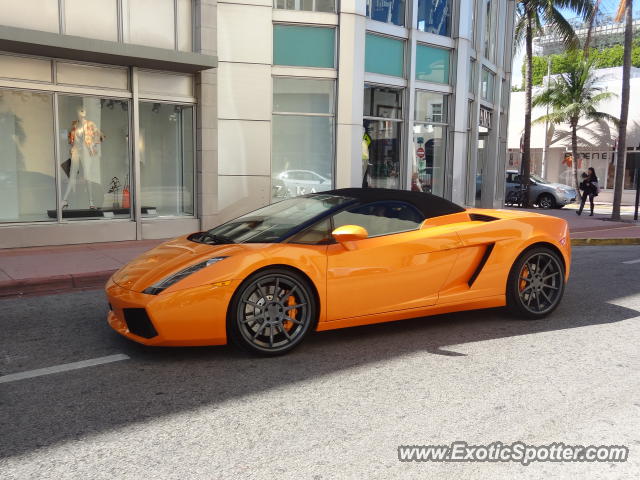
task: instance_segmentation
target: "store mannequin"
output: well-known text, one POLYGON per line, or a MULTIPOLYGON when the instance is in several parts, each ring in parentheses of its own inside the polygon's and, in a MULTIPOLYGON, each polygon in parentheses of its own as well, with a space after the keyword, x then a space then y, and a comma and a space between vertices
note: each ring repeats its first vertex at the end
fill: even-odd
POLYGON ((72 121, 71 127, 68 134, 68 141, 70 145, 70 158, 69 181, 63 199, 62 208, 68 208, 70 204, 67 199, 71 191, 75 191, 76 184, 81 170, 87 183, 87 187, 89 199, 89 209, 96 209, 93 199, 91 186, 92 172, 98 163, 99 152, 98 145, 106 138, 103 133, 99 130, 94 122, 86 118, 86 109, 80 105, 77 109, 77 120, 72 121))

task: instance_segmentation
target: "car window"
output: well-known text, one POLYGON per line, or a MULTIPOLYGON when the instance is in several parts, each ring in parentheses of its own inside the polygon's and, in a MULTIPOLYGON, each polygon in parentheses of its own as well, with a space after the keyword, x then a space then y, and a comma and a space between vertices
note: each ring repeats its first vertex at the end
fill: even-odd
POLYGON ((332 242, 331 231, 331 222, 329 218, 327 218, 311 226, 299 233, 294 235, 289 239, 289 243, 305 244, 310 245, 324 245, 332 242))
POLYGON ((331 210, 353 201, 349 198, 329 195, 316 195, 307 197, 298 197, 272 204, 221 225, 207 232, 207 237, 201 241, 212 240, 227 243, 274 243, 287 236, 289 232, 295 231, 301 225, 325 214, 331 210))
POLYGON ((357 225, 366 229, 370 237, 373 237, 409 231, 418 229, 424 220, 424 216, 414 207, 404 202, 375 202, 354 207, 336 214, 333 218, 333 227, 336 228, 346 225, 357 225))

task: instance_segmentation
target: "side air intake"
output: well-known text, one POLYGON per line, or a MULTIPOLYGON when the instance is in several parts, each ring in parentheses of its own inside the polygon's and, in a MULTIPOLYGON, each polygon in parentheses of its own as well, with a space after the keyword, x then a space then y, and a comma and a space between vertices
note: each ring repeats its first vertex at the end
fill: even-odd
POLYGON ((470 213, 469 216, 470 220, 473 221, 489 222, 498 220, 498 218, 483 214, 474 213, 470 213))
POLYGON ((478 265, 468 281, 469 288, 471 288, 483 269, 487 261, 490 256, 495 244, 491 244, 487 245, 486 249, 478 265))

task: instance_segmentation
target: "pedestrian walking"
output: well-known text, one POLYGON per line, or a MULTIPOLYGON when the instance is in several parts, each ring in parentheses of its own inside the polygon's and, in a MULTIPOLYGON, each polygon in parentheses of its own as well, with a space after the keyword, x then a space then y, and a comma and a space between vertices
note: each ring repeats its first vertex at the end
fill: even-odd
POLYGON ((582 181, 579 186, 583 193, 580 206, 577 212, 577 215, 581 215, 587 199, 589 197, 590 205, 590 216, 594 216, 594 197, 599 194, 598 178, 593 167, 589 167, 588 172, 583 172, 582 177, 582 181))

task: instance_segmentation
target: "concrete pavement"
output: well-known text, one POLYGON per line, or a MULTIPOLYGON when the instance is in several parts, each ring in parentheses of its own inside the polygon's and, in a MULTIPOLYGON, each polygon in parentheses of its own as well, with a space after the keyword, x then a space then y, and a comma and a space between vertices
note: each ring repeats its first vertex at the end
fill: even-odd
POLYGON ((500 310, 471 312, 314 334, 289 356, 266 359, 249 357, 230 347, 192 348, 144 348, 113 333, 105 324, 106 300, 100 291, 0 300, 3 333, 0 337, 0 376, 119 354, 130 359, 0 384, 0 479, 139 479, 143 478, 352 479, 572 479, 581 478, 616 479, 636 478, 640 468, 640 350, 640 261, 637 247, 575 247, 571 278, 563 302, 548 320, 520 321, 500 310), (515 463, 402 463, 397 460, 397 445, 448 444, 458 439, 473 444, 521 441, 532 444, 626 445, 632 450, 627 463, 535 463, 525 467, 515 463))

